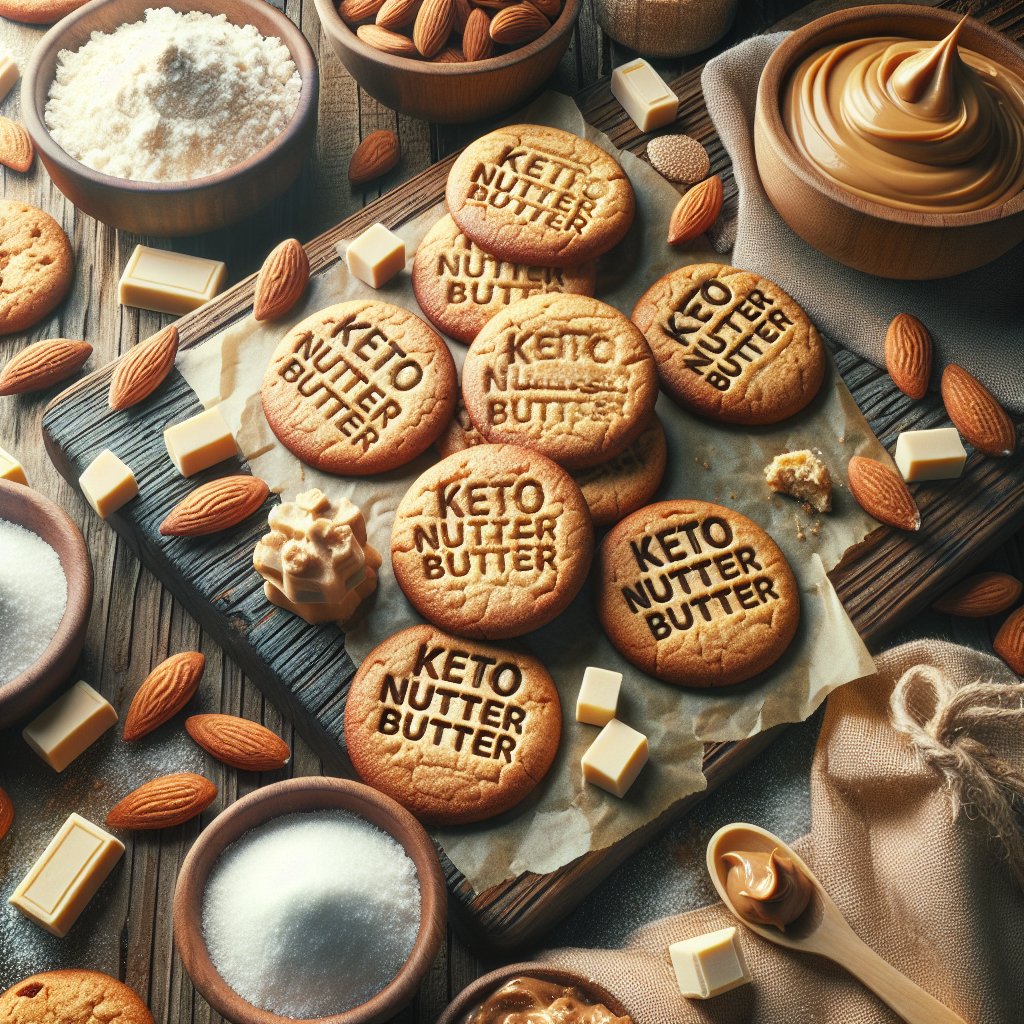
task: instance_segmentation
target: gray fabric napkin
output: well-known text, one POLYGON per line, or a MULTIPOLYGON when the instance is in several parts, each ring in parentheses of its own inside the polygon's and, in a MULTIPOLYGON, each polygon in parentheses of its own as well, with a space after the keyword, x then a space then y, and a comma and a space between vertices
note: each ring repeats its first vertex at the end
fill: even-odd
POLYGON ((791 231, 769 202, 757 172, 752 134, 757 89, 761 71, 785 32, 749 39, 711 60, 703 71, 702 84, 708 111, 731 158, 739 194, 738 219, 732 257, 733 265, 760 273, 784 286, 805 308, 826 336, 877 364, 883 366, 883 343, 887 325, 898 312, 914 313, 929 329, 937 347, 932 387, 937 387, 943 365, 954 361, 976 374, 1014 413, 1024 413, 1024 246, 1019 246, 991 264, 964 275, 935 281, 891 281, 856 271, 821 255, 791 231))

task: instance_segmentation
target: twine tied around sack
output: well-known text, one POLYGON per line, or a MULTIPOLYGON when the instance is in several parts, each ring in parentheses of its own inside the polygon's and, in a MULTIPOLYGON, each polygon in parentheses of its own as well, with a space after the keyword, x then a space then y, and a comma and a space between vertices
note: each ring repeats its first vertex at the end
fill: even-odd
POLYGON ((1009 865, 1019 885, 1024 886, 1024 836, 1020 814, 1024 804, 1024 774, 971 734, 974 729, 999 723, 1012 730, 1024 730, 1024 686, 980 681, 957 687, 938 669, 922 664, 905 672, 894 688, 890 701, 894 728, 906 734, 926 762, 944 775, 952 799, 954 814, 961 810, 988 823, 1003 844, 1009 865), (934 702, 934 710, 928 719, 915 712, 914 707, 928 707, 934 702))

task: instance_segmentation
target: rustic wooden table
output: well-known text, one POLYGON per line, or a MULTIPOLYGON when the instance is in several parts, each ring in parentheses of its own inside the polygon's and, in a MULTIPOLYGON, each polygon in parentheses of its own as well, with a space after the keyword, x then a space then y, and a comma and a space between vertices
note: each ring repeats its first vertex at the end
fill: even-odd
MULTIPOLYGON (((101 366, 159 328, 169 317, 118 306, 117 279, 128 256, 139 240, 227 261, 232 283, 255 270, 273 243, 291 234, 305 240, 328 228, 389 188, 458 148, 480 128, 435 126, 394 114, 360 90, 339 64, 322 35, 312 3, 288 0, 284 9, 304 29, 321 61, 320 129, 314 157, 299 182, 283 199, 235 229, 169 242, 115 232, 82 215, 55 189, 38 163, 27 177, 3 171, 3 195, 39 205, 60 220, 72 241, 78 263, 74 288, 57 316, 29 335, 0 338, 0 364, 29 341, 48 336, 86 338, 96 347, 91 366, 101 366), (361 137, 382 126, 398 131, 404 153, 400 166, 372 190, 352 190, 346 180, 347 159, 361 137)), ((0 400, 0 444, 20 456, 32 485, 64 506, 81 526, 91 550, 96 579, 94 609, 78 676, 94 683, 123 711, 135 687, 152 666, 174 651, 198 648, 208 657, 202 701, 205 710, 223 710, 261 721, 284 736, 295 750, 288 774, 319 774, 321 764, 292 729, 103 523, 89 512, 77 491, 61 479, 49 463, 40 440, 40 419, 51 394, 0 400)), ((29 970, 76 964, 104 969, 124 979, 147 999, 158 1024, 220 1021, 193 989, 173 953, 169 909, 177 869, 199 828, 189 826, 135 840, 87 940, 71 938, 61 947, 43 943, 29 970)), ((630 56, 601 35, 592 0, 588 0, 554 85, 567 93, 586 88, 630 56)), ((480 959, 452 933, 416 1001, 398 1020, 431 1024, 452 995, 483 970, 480 959)), ((13 793, 21 815, 32 815, 32 805, 54 801, 50 771, 29 755, 13 731, 0 734, 0 784, 13 793)), ((799 0, 741 0, 735 26, 716 50, 783 20, 806 21, 811 14, 799 0)), ((0 991, 27 972, 25 949, 5 948, 0 931, 0 991)), ((226 769, 213 774, 225 804, 264 782, 226 769)), ((1024 572, 1024 535, 1020 535, 989 561, 1024 572)), ((928 627, 953 629, 955 638, 985 645, 988 627, 944 624, 932 619, 928 627)), ((631 870, 628 862, 589 903, 611 901, 631 870)), ((5 892, 15 867, 10 839, 0 846, 0 876, 5 892)), ((658 62, 659 71, 673 75, 708 58, 707 52, 684 61, 658 62)), ((669 850, 687 827, 684 822, 659 842, 669 850)), ((17 111, 17 90, 2 111, 17 111)), ((592 921, 596 912, 584 907, 580 922, 592 921)), ((647 907, 650 917, 676 908, 647 907)), ((817 3, 813 13, 840 4, 817 3)), ((559 938, 573 940, 572 931, 561 930, 559 938)))

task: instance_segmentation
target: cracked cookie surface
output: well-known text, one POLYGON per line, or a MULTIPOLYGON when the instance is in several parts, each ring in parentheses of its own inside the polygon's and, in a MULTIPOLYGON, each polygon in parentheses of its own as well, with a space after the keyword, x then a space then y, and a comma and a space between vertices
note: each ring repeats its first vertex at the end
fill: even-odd
POLYGON ((46 972, 27 977, 0 995, 0 1024, 153 1024, 153 1019, 145 1004, 133 990, 116 979, 100 972, 81 969, 69 969, 46 972))

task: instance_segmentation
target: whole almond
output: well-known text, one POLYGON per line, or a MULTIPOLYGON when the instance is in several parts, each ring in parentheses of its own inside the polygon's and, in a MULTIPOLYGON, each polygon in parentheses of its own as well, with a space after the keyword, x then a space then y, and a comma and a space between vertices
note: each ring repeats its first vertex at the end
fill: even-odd
POLYGON ((0 840, 2 840, 9 830, 13 822, 14 816, 14 806, 7 792, 0 786, 0 840))
POLYGON ((996 615, 1013 606, 1020 597, 1024 586, 1016 577, 1004 572, 990 571, 971 576, 956 585, 940 597, 931 607, 937 612, 968 618, 980 618, 996 615))
POLYGON ((986 455, 999 457, 1012 455, 1016 448, 1016 430, 1014 424, 1000 403, 980 381, 966 370, 955 364, 949 364, 944 369, 941 381, 941 393, 948 416, 961 434, 977 450, 986 455))
POLYGON ((432 57, 442 49, 450 36, 455 22, 455 11, 454 0, 424 0, 415 18, 413 30, 413 40, 417 50, 425 57, 432 57))
POLYGON ((178 773, 158 777, 132 791, 111 809, 105 822, 111 828, 127 830, 155 830, 179 825, 198 815, 210 805, 217 796, 217 787, 205 777, 192 773, 178 773))
POLYGON ((1018 676, 1024 676, 1024 607, 1020 607, 1010 614, 999 629, 993 642, 995 652, 1018 676))
POLYGON ((412 40, 405 36, 373 24, 362 25, 357 28, 356 34, 362 41, 380 51, 394 55, 412 58, 418 58, 420 54, 412 40))
POLYGON ((31 167, 34 157, 34 147, 30 136, 25 128, 20 124, 6 117, 0 116, 0 164, 21 173, 27 172, 31 167))
POLYGON ((551 21, 555 20, 560 13, 562 4, 561 0, 529 0, 535 7, 551 21))
POLYGON ((48 388, 68 378, 79 370, 92 353, 92 346, 84 341, 59 338, 38 341, 29 345, 16 354, 0 372, 0 396, 30 392, 48 388))
POLYGON ((717 175, 713 175, 688 190, 680 199, 671 215, 668 232, 668 244, 674 246, 690 241, 710 229, 718 218, 722 208, 724 192, 721 178, 717 175))
POLYGON ((391 30, 397 30, 410 25, 414 22, 422 0, 385 0, 375 18, 375 22, 378 26, 391 30))
POLYGON ((354 150, 348 166, 348 179, 353 184, 362 184, 373 180, 387 173, 397 165, 401 156, 399 139, 393 130, 379 129, 367 135, 354 150))
POLYGON ((173 367, 179 340, 178 330, 170 325, 133 347, 117 364, 112 377, 108 394, 108 406, 116 411, 131 407, 149 396, 165 379, 173 367))
POLYGON ((343 21, 350 25, 369 20, 375 16, 383 5, 384 0, 342 0, 338 12, 343 21))
POLYGON ((886 334, 884 348, 885 363, 888 373, 898 389, 913 399, 920 399, 926 394, 932 369, 934 347, 930 334, 920 320, 910 314, 900 313, 891 321, 886 334))
POLYGON ((856 500, 866 512, 881 523, 906 531, 917 531, 920 526, 920 514, 915 502, 902 478, 893 470, 874 460, 860 456, 850 458, 847 471, 850 490, 856 500))
POLYGON ((268 484, 257 476, 237 475, 215 479, 197 488, 174 507, 159 527, 159 532, 165 536, 204 536, 227 529, 243 521, 259 509, 269 494, 268 484))
POLYGON ((297 239, 291 238, 281 242, 271 251, 260 269, 255 286, 253 316, 258 322, 274 320, 285 315, 299 300, 305 291, 310 277, 310 267, 305 249, 297 239))
POLYGON ((470 13, 463 32, 462 45, 465 56, 468 61, 475 61, 485 59, 493 55, 494 51, 494 42, 490 35, 490 17, 485 10, 478 8, 473 8, 470 13))
POLYGON ((431 58, 433 63, 443 63, 450 64, 467 62, 461 49, 457 45, 448 44, 441 50, 431 58))
POLYGON ((491 19, 490 34, 493 41, 499 45, 520 46, 537 39, 547 31, 550 25, 546 17, 530 2, 520 2, 498 10, 491 19))
POLYGON ((286 764, 290 757, 289 747, 280 737, 262 725, 239 717, 223 714, 205 714, 189 717, 185 722, 185 728, 194 741, 216 759, 238 769, 257 772, 278 770, 286 764))
POLYGON ((136 691, 126 715, 123 730, 123 740, 130 742, 137 740, 159 727, 181 710, 195 694, 205 668, 205 656, 198 652, 182 652, 168 658, 155 667, 136 691))

